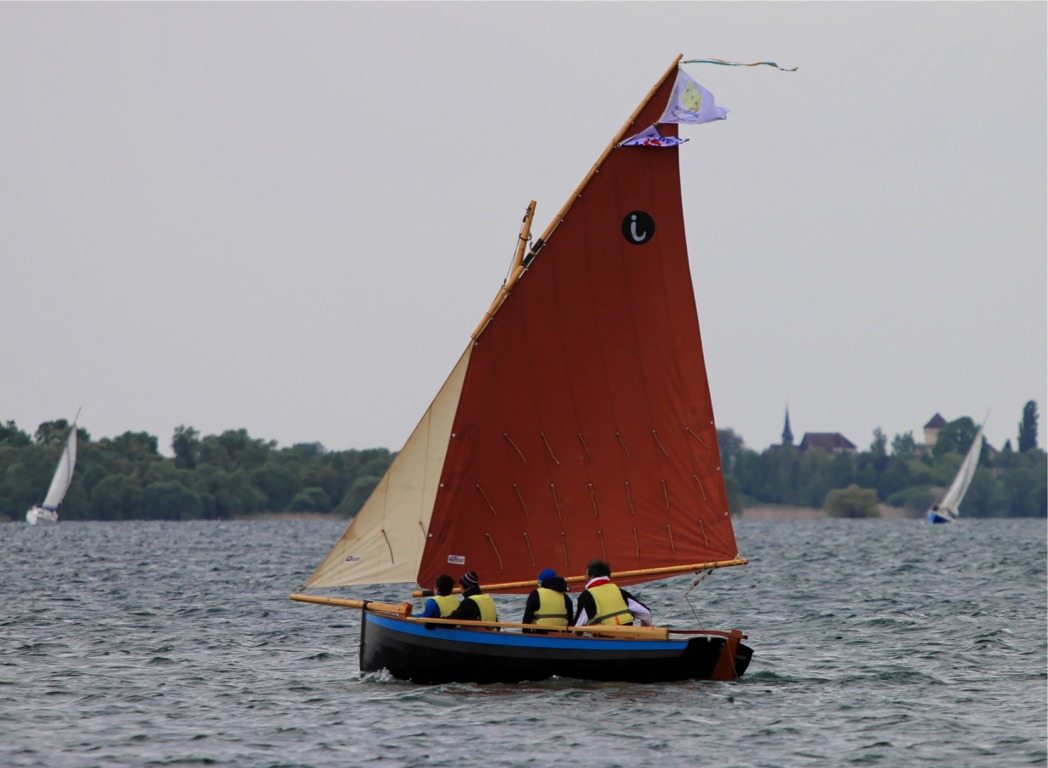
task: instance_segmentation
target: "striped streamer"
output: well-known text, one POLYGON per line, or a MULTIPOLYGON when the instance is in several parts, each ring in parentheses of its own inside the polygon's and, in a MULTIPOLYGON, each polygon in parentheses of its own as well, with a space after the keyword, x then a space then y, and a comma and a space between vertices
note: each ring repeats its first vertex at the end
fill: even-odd
POLYGON ((750 63, 735 62, 718 59, 697 59, 681 62, 684 64, 701 64, 699 63, 714 64, 724 66, 738 66, 751 67, 764 65, 769 66, 788 72, 792 72, 797 71, 797 67, 787 69, 780 66, 777 63, 765 61, 750 63))

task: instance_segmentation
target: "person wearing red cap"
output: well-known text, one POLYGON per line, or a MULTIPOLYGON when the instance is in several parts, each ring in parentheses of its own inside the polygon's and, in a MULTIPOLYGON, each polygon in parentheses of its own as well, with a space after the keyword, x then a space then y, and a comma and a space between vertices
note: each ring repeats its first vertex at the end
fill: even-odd
MULTIPOLYGON (((573 607, 571 599, 567 594, 567 586, 565 580, 557 576, 556 572, 551 569, 544 569, 538 576, 538 587, 528 595, 522 622, 526 624, 537 624, 554 628, 570 626, 573 618, 573 607)), ((526 629, 523 631, 546 634, 545 630, 526 629)))
POLYGON ((491 596, 482 592, 476 572, 471 570, 462 575, 459 580, 460 585, 463 591, 463 598, 459 606, 446 618, 475 621, 498 622, 497 608, 491 596))
POLYGON ((603 624, 617 624, 632 625, 635 619, 645 626, 652 626, 652 616, 650 610, 627 592, 611 582, 611 572, 609 564, 600 560, 593 560, 588 564, 587 571, 588 583, 578 599, 578 613, 576 617, 575 626, 603 624))

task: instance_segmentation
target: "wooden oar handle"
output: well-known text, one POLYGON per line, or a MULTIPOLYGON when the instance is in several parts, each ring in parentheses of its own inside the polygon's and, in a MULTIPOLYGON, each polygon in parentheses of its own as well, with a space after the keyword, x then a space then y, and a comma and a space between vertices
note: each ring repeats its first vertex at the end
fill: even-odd
POLYGON ((291 600, 344 607, 364 609, 393 614, 402 617, 407 617, 411 615, 413 608, 411 604, 407 602, 395 604, 372 601, 365 601, 300 594, 295 593, 289 596, 291 600))

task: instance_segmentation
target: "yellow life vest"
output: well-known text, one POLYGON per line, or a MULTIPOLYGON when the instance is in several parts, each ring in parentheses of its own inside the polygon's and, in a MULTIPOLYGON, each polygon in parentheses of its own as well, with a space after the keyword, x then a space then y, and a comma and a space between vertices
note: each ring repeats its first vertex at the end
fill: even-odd
POLYGON ((434 595, 432 598, 438 606, 440 612, 439 617, 444 618, 451 614, 459 606, 459 601, 457 597, 453 595, 434 595))
POLYGON ((480 610, 480 621, 498 622, 497 610, 493 598, 489 595, 481 593, 466 598, 474 601, 480 610))
POLYGON ((606 583, 591 587, 587 590, 593 598, 596 608, 596 616, 588 619, 588 624, 633 624, 633 618, 619 588, 614 583, 606 583))
POLYGON ((568 622, 564 595, 558 591, 539 587, 537 591, 540 605, 532 617, 532 623, 547 626, 567 626, 568 622))

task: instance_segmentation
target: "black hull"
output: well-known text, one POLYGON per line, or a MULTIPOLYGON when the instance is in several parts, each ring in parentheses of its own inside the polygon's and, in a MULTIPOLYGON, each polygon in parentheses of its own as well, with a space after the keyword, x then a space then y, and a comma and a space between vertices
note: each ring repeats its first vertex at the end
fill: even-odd
POLYGON ((514 683, 543 680, 554 676, 599 681, 648 683, 690 680, 733 680, 744 674, 753 652, 734 637, 701 635, 685 640, 637 640, 492 632, 442 627, 427 628, 422 624, 364 611, 360 647, 360 669, 366 673, 386 669, 396 678, 426 684, 457 682, 490 683, 514 683))

